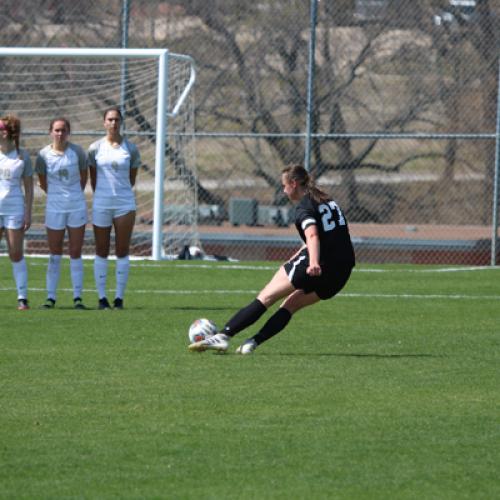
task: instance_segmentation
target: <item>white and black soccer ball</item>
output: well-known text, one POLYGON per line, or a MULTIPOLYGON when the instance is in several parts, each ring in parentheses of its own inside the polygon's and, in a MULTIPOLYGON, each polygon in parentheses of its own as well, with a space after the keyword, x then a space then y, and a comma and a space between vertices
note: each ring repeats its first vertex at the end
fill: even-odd
POLYGON ((217 333, 217 328, 215 324, 211 321, 205 318, 194 320, 189 329, 188 335, 190 343, 198 342, 206 339, 213 336, 217 333))

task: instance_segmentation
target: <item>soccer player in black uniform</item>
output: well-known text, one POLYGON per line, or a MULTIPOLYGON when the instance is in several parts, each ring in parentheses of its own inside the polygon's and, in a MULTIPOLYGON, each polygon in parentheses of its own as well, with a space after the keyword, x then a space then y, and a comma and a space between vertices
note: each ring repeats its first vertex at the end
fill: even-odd
POLYGON ((269 319, 258 333, 238 347, 236 352, 240 354, 250 354, 261 344, 280 332, 288 323, 294 313, 321 300, 332 298, 344 287, 356 262, 346 219, 337 203, 328 195, 316 186, 306 170, 301 166, 292 166, 284 169, 282 173, 282 183, 284 192, 292 202, 297 204, 295 225, 304 244, 290 260, 283 264, 271 280, 258 295, 256 299, 233 316, 219 333, 210 338, 191 344, 189 350, 198 352, 208 350, 224 352, 228 349, 230 338, 254 323, 278 300, 286 297, 280 307, 269 319))

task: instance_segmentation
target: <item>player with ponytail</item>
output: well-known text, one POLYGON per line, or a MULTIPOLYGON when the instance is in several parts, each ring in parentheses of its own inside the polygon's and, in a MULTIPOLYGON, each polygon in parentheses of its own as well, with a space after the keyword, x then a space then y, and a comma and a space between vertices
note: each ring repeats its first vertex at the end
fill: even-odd
POLYGON ((212 337, 190 345, 189 350, 197 351, 213 350, 223 352, 228 349, 230 339, 239 332, 255 323, 276 301, 285 298, 279 308, 256 334, 239 346, 236 352, 240 354, 250 354, 260 345, 271 338, 285 328, 294 313, 303 308, 333 297, 346 285, 355 264, 355 258, 346 218, 339 206, 328 194, 318 188, 304 167, 300 165, 293 165, 282 170, 282 182, 283 190, 292 203, 296 204, 295 226, 304 244, 290 260, 283 264, 274 276, 253 301, 234 315, 220 332, 212 337))
POLYGON ((24 310, 29 309, 27 297, 27 268, 23 250, 25 233, 31 225, 31 218, 33 199, 32 165, 28 152, 20 147, 21 121, 11 114, 0 118, 0 239, 5 231, 10 260, 11 260, 18 298, 18 310, 24 310))

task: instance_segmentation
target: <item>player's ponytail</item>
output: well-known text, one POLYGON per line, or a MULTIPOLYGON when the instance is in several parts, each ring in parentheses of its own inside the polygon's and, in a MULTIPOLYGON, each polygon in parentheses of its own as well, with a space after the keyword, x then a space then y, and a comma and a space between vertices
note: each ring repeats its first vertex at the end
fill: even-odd
POLYGON ((8 139, 14 142, 15 146, 17 152, 19 152, 20 145, 20 141, 21 125, 20 119, 13 115, 7 115, 0 118, 0 119, 5 125, 8 132, 8 139))
POLYGON ((301 187, 303 187, 307 194, 311 196, 316 202, 324 202, 329 200, 330 196, 326 193, 317 187, 313 179, 302 165, 292 165, 283 169, 282 173, 286 175, 289 180, 293 180, 297 182, 301 187))

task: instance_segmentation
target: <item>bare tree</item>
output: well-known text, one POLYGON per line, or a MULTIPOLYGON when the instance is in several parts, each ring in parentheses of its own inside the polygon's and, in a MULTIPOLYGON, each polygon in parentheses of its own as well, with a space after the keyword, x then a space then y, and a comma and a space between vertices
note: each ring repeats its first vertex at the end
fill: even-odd
MULTIPOLYGON (((487 0, 478 1, 479 22, 474 26, 454 26, 452 34, 436 30, 433 17, 448 2, 388 2, 381 16, 365 23, 356 21, 354 3, 345 0, 343 16, 337 2, 320 4, 313 127, 315 134, 337 134, 338 138, 318 137, 312 143, 313 172, 319 178, 332 172, 341 173, 347 188, 351 216, 358 220, 376 220, 377 215, 363 205, 354 173, 362 168, 394 173, 415 160, 442 158, 445 164, 445 178, 450 178, 457 160, 457 142, 452 140, 439 152, 411 152, 385 161, 376 160, 384 146, 378 139, 356 141, 347 135, 352 131, 380 132, 457 131, 453 127, 461 117, 458 103, 463 87, 472 83, 464 65, 464 52, 471 43, 484 61, 485 95, 484 119, 491 124, 496 82, 491 71, 494 57, 488 41, 493 37, 492 14, 487 0), (435 79, 440 67, 446 72, 440 89, 421 78, 421 71, 428 71, 435 79), (433 110, 441 105, 446 110, 447 122, 437 118, 433 110), (402 82, 395 96, 389 88, 392 79, 402 82)), ((278 168, 266 164, 259 153, 259 142, 263 141, 275 154, 275 158, 282 164, 303 161, 303 142, 298 136, 304 129, 309 16, 307 2, 271 2, 236 8, 233 2, 204 1, 191 0, 182 3, 186 14, 201 21, 203 29, 186 35, 197 38, 200 52, 195 56, 202 66, 202 72, 210 76, 210 83, 201 87, 202 97, 198 101, 198 116, 202 125, 205 116, 210 117, 212 127, 263 134, 253 147, 243 146, 255 165, 255 174, 276 190, 275 203, 281 203, 278 168), (240 95, 239 106, 230 106, 236 92, 240 95)))
MULTIPOLYGON (((320 2, 317 32, 316 70, 312 152, 312 171, 317 178, 340 174, 347 192, 349 211, 355 220, 377 220, 377 214, 367 206, 361 195, 355 174, 361 170, 397 172, 416 161, 443 159, 445 167, 443 181, 452 179, 457 163, 461 160, 456 141, 449 141, 445 148, 432 150, 415 149, 389 154, 384 142, 377 139, 353 139, 351 132, 379 132, 456 131, 455 123, 465 121, 459 103, 463 98, 463 89, 480 81, 484 132, 493 130, 497 87, 498 19, 490 0, 478 0, 474 20, 437 28, 433 17, 450 3, 446 0, 386 0, 381 11, 365 18, 356 10, 361 3, 350 0, 340 0, 335 2, 320 2), (465 62, 467 57, 474 57, 474 71, 465 62)), ((146 15, 152 17, 150 29, 132 32, 131 46, 163 44, 171 49, 192 54, 199 65, 197 92, 197 122, 199 130, 255 133, 255 139, 240 138, 241 149, 253 166, 254 174, 275 190, 274 203, 284 203, 280 192, 279 173, 283 165, 303 160, 309 33, 309 3, 302 0, 278 0, 271 2, 240 2, 236 0, 153 1, 132 3, 132 23, 144 24, 146 15), (155 22, 160 20, 171 28, 162 37, 155 22)), ((51 45, 57 42, 57 31, 40 28, 49 20, 50 9, 25 9, 34 2, 25 0, 2 14, 11 18, 7 25, 16 27, 18 45, 51 45)), ((106 5, 106 10, 86 24, 84 32, 74 27, 67 40, 78 45, 115 45, 120 31, 120 2, 114 0, 106 5)), ((484 186, 485 194, 491 189, 492 147, 486 146, 483 161, 489 168, 484 186)), ((142 127, 140 103, 131 96, 127 113, 142 127)), ((221 199, 199 186, 205 201, 215 202, 221 199)), ((78 4, 71 1, 63 17, 78 4)), ((89 13, 98 5, 89 2, 89 13)), ((167 149, 167 156, 176 153, 167 149)))

